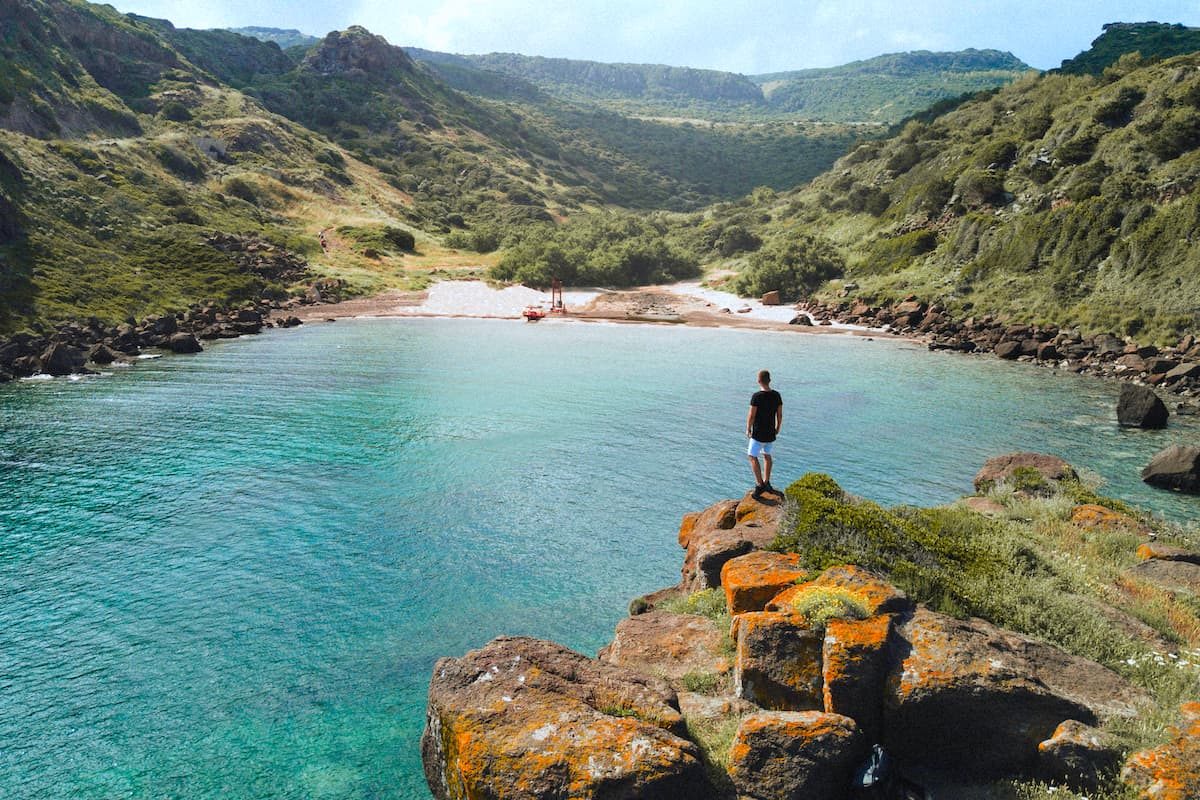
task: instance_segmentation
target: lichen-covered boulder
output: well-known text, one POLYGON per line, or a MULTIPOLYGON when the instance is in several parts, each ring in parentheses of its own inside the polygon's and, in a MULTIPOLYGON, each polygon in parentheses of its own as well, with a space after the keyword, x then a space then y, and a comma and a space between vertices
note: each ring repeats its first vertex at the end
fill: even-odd
POLYGON ((721 570, 728 561, 756 550, 763 549, 776 538, 783 504, 767 498, 760 502, 747 495, 741 502, 728 501, 710 508, 691 521, 686 516, 680 531, 680 543, 687 549, 681 574, 681 586, 689 592, 718 587, 721 583, 721 570))
POLYGON ((1177 560, 1152 559, 1143 561, 1126 571, 1126 575, 1169 591, 1187 593, 1200 597, 1200 564, 1177 560))
POLYGON ((960 620, 920 608, 897 624, 898 656, 889 673, 884 701, 884 746, 902 760, 969 777, 992 778, 1034 773, 1037 764, 1038 744, 1050 737, 1061 721, 1072 719, 1093 725, 1100 717, 1115 715, 1134 716, 1147 696, 1107 668, 1044 643, 1001 629, 980 619, 960 620))
POLYGON ((683 725, 675 694, 664 681, 591 659, 555 644, 535 639, 502 637, 460 658, 440 659, 434 667, 421 749, 427 782, 437 800, 492 798, 511 800, 583 798, 672 800, 711 794, 698 748, 682 737, 683 725))
POLYGON ((780 553, 765 551, 755 551, 728 561, 722 568, 721 584, 725 592, 728 612, 735 615, 751 611, 761 611, 769 601, 781 592, 807 576, 807 572, 799 566, 800 556, 794 553, 780 553))
POLYGON ((1200 553, 1184 548, 1155 541, 1141 544, 1136 551, 1138 558, 1144 561, 1149 560, 1178 561, 1200 564, 1200 553))
POLYGON ((985 491, 997 483, 1012 479, 1016 471, 1020 469, 1034 470, 1047 481, 1058 481, 1077 478, 1077 474, 1070 464, 1057 456, 1027 452, 1017 452, 994 457, 986 461, 974 478, 974 486, 977 492, 985 491))
POLYGON ((733 624, 736 652, 734 675, 734 694, 767 709, 795 711, 799 710, 820 709, 822 705, 821 657, 823 637, 821 632, 810 629, 798 614, 786 612, 752 612, 736 616, 733 624))
POLYGON ((810 710, 806 712, 762 712, 746 716, 740 724, 731 749, 729 773, 740 800, 843 800, 848 797, 853 772, 866 756, 868 744, 852 718, 810 710))
POLYGON ((844 715, 854 719, 869 741, 878 741, 882 734, 883 696, 888 673, 893 615, 877 615, 863 620, 847 619, 833 619, 828 622, 825 631, 822 654, 823 707, 826 712, 844 715))
POLYGON ((1097 504, 1082 504, 1074 507, 1072 511, 1071 522, 1076 525, 1087 528, 1108 528, 1131 527, 1136 526, 1136 522, 1129 516, 1097 504))
POLYGON ((1138 791, 1138 796, 1147 800, 1194 800, 1200 796, 1200 703, 1185 703, 1181 708, 1182 721, 1179 726, 1170 730, 1171 740, 1162 745, 1135 753, 1127 761, 1122 773, 1122 780, 1138 791))
POLYGON ((1101 730, 1075 720, 1066 720, 1058 726, 1051 737, 1038 745, 1039 761, 1039 776, 1048 782, 1065 784, 1079 791, 1094 791, 1106 776, 1113 773, 1119 761, 1120 755, 1101 730))
POLYGON ((735 500, 727 500, 715 504, 704 511, 685 514, 682 520, 678 536, 680 547, 687 548, 693 533, 697 530, 725 530, 733 528, 736 523, 736 510, 739 502, 735 500))
POLYGON ((735 513, 736 524, 749 526, 766 527, 777 529, 783 512, 783 498, 776 495, 765 494, 758 498, 753 497, 753 492, 746 494, 738 504, 735 513))
POLYGON ((870 571, 854 565, 843 565, 828 568, 815 579, 787 588, 765 606, 767 611, 783 611, 792 609, 801 598, 815 591, 828 590, 840 591, 860 602, 869 615, 883 614, 906 611, 912 608, 912 603, 904 593, 884 578, 870 571))
POLYGON ((599 652, 598 658, 602 661, 646 673, 660 675, 675 684, 687 674, 726 675, 732 667, 729 657, 721 652, 726 633, 711 619, 693 614, 677 614, 662 610, 653 611, 623 619, 618 623, 613 641, 599 652))

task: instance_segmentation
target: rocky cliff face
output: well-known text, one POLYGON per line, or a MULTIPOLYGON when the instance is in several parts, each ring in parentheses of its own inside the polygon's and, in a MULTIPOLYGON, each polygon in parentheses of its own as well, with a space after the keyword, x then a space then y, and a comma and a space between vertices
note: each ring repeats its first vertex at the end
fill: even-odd
MULTIPOLYGON (((1122 754, 1095 726, 1113 718, 1133 718, 1145 710, 1151 698, 1107 667, 980 619, 951 617, 914 602, 883 576, 848 564, 809 574, 793 554, 766 551, 783 519, 784 504, 747 497, 684 516, 678 537, 686 552, 680 585, 640 598, 597 661, 533 639, 498 639, 479 651, 437 663, 431 683, 429 713, 422 749, 430 786, 437 798, 533 798, 587 797, 808 798, 831 800, 850 798, 853 776, 874 745, 882 745, 906 773, 948 783, 1034 777, 1086 788, 1112 773, 1122 754), (705 615, 699 601, 723 596, 730 617, 705 615)), ((1130 757, 1126 780, 1156 798, 1164 786, 1186 798, 1196 772, 1189 755, 1199 746, 1195 707, 1190 705, 1172 743, 1130 757)))
POLYGON ((305 56, 301 66, 324 75, 370 75, 381 76, 396 69, 413 70, 414 64, 401 48, 392 46, 381 36, 373 34, 360 26, 352 26, 346 30, 330 32, 318 47, 305 56))

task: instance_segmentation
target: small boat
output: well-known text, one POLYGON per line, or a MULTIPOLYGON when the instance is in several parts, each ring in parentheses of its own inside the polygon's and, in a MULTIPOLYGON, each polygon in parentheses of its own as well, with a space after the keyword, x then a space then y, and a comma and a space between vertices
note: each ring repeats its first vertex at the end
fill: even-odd
POLYGON ((521 315, 529 322, 536 322, 546 317, 546 312, 541 307, 535 306, 527 306, 521 315))

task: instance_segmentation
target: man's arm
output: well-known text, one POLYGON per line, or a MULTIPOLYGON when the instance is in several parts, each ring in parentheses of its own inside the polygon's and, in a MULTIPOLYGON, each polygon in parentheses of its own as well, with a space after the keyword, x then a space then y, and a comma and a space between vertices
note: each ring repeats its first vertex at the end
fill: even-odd
POLYGON ((781 428, 783 417, 783 408, 781 403, 777 408, 776 415, 775 428, 777 434, 781 428))
POLYGON ((746 423, 746 434, 748 438, 752 435, 753 423, 758 408, 754 405, 750 405, 746 423))

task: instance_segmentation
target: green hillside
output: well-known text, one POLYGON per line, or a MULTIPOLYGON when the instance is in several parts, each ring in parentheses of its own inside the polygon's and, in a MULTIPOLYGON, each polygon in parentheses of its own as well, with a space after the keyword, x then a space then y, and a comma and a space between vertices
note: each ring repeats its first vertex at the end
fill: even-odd
POLYGON ((793 193, 744 206, 719 206, 706 224, 723 225, 731 218, 750 220, 769 214, 772 221, 752 229, 775 250, 753 265, 766 272, 781 270, 780 243, 808 237, 831 246, 845 263, 845 275, 869 298, 886 299, 913 293, 942 302, 957 313, 1004 313, 1017 320, 1053 323, 1171 341, 1200 322, 1200 240, 1195 235, 1200 218, 1200 53, 1149 64, 1130 54, 1100 76, 1053 74, 1028 78, 997 92, 983 94, 942 115, 908 122, 894 139, 864 143, 813 183, 793 193))
POLYGON ((761 88, 772 111, 792 114, 807 119, 841 122, 859 122, 868 121, 892 123, 945 99, 1008 84, 1031 72, 1031 68, 1011 54, 997 51, 968 49, 963 51, 939 53, 924 51, 885 55, 828 69, 815 69, 750 76, 761 88))
POLYGON ((727 72, 641 64, 613 64, 557 58, 544 58, 505 53, 457 55, 406 47, 415 59, 429 64, 458 89, 486 96, 515 91, 514 85, 494 78, 499 73, 561 100, 597 105, 626 114, 725 121, 803 120, 840 123, 851 122, 893 123, 942 99, 1006 84, 1032 70, 1013 55, 992 50, 969 50, 953 53, 916 52, 888 55, 838 67, 746 76, 727 72))
POLYGON ((284 50, 294 47, 310 47, 320 41, 319 37, 312 36, 295 29, 284 29, 256 26, 249 26, 229 29, 231 32, 266 42, 273 42, 284 50))
POLYGON ((1168 58, 1200 51, 1200 29, 1186 27, 1182 25, 1153 22, 1138 23, 1111 23, 1103 26, 1103 34, 1094 41, 1088 50, 1071 59, 1063 61, 1059 71, 1069 74, 1088 74, 1099 75, 1105 69, 1118 61, 1124 54, 1137 52, 1146 60, 1168 58))

